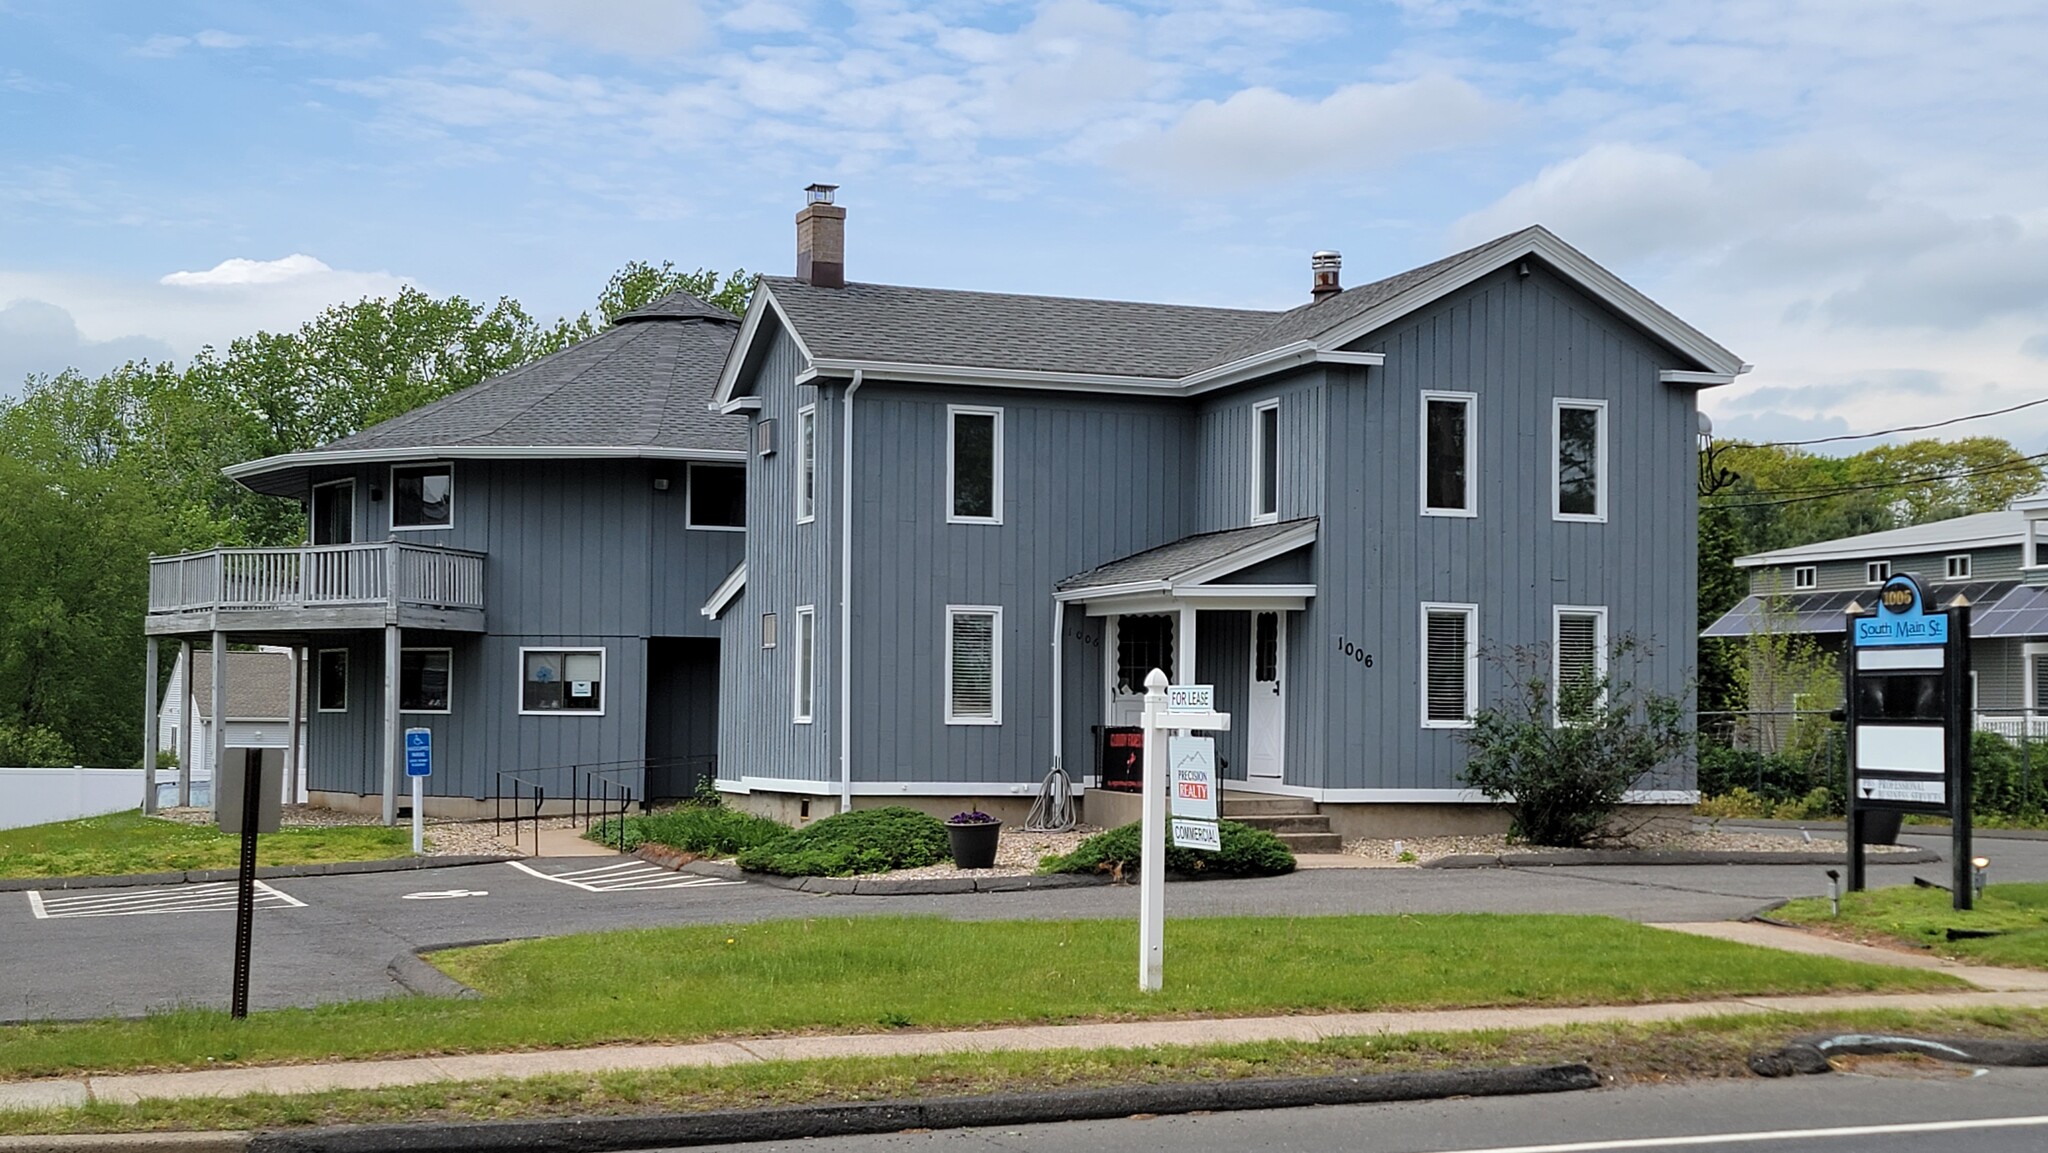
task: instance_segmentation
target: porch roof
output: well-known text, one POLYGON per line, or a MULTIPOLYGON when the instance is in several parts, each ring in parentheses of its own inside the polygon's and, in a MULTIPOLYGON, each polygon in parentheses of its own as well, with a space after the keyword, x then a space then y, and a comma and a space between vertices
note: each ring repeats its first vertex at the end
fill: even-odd
MULTIPOLYGON (((1939 583, 1928 586, 1930 602, 1944 605, 1961 593, 1973 607, 1971 630, 1973 638, 2048 636, 2048 588, 2024 585, 2017 581, 1939 583)), ((1865 602, 1865 608, 1875 605, 1875 587, 1765 598, 1753 595, 1746 597, 1701 633, 1704 638, 1745 637, 1758 631, 1773 599, 1781 605, 1784 631, 1817 634, 1842 633, 1845 629, 1845 611, 1851 601, 1865 602)))
POLYGON ((1311 517, 1188 536, 1102 565, 1057 582, 1056 595, 1061 599, 1085 599, 1132 593, 1174 593, 1221 578, 1315 542, 1320 521, 1311 517))

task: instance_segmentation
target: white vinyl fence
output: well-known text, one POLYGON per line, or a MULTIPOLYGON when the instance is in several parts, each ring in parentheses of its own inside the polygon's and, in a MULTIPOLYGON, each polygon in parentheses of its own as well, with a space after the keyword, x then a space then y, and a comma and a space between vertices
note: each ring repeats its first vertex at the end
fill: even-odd
POLYGON ((70 768, 0 768, 0 830, 140 809, 144 794, 144 772, 140 769, 70 768))

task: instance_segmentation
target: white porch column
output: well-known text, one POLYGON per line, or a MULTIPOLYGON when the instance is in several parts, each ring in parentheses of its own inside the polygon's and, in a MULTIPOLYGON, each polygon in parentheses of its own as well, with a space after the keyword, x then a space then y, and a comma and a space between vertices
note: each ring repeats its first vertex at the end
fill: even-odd
POLYGON ((1200 684, 1197 669, 1196 619, 1197 610, 1191 602, 1181 601, 1177 630, 1179 642, 1177 646, 1175 684, 1200 684))
POLYGON ((159 655, 159 640, 155 635, 146 637, 145 674, 145 706, 143 751, 144 795, 142 809, 145 814, 154 814, 157 810, 157 748, 160 730, 158 695, 159 655))
POLYGON ((300 780, 303 769, 299 756, 301 724, 303 719, 302 694, 303 646, 293 645, 290 650, 289 667, 289 694, 286 748, 284 762, 283 803, 289 805, 298 803, 300 780))
POLYGON ((193 648, 189 638, 181 638, 179 642, 179 682, 178 695, 179 717, 176 729, 176 751, 179 769, 177 804, 184 808, 191 804, 191 769, 192 753, 191 732, 194 710, 194 685, 196 670, 193 661, 193 648))
POLYGON ((394 624, 385 627, 384 662, 383 760, 382 820, 386 826, 395 826, 397 812, 397 780, 399 768, 399 743, 401 736, 399 709, 401 630, 394 624))
POLYGON ((211 640, 211 678, 212 694, 209 760, 211 777, 209 792, 209 812, 217 821, 220 793, 220 778, 227 760, 227 718, 229 714, 227 691, 227 638, 224 632, 214 631, 211 640))

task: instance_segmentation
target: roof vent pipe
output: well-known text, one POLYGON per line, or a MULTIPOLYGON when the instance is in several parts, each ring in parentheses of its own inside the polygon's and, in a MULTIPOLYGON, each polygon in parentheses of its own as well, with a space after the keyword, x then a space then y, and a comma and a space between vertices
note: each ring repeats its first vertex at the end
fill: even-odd
POLYGON ((1312 254, 1313 283, 1312 300, 1319 302, 1342 291, 1340 280, 1341 256, 1336 251, 1322 250, 1312 254))
POLYGON ((797 234, 797 278, 816 287, 839 288, 844 286, 844 230, 845 210, 832 202, 837 185, 814 183, 806 187, 806 205, 796 216, 797 234))

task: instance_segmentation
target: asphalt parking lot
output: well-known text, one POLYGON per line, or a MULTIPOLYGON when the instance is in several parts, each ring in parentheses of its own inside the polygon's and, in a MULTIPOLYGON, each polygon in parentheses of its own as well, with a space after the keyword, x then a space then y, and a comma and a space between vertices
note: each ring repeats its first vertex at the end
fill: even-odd
MULTIPOLYGON (((408 995, 387 971, 394 958, 413 950, 460 943, 630 927, 887 914, 927 914, 967 919, 1135 917, 1138 895, 1129 887, 899 897, 821 896, 752 883, 717 882, 617 860, 562 858, 417 871, 273 880, 257 916, 251 1002, 259 1008, 408 995)), ((234 921, 232 902, 193 885, 173 890, 81 890, 0 896, 0 1021, 134 1015, 183 1005, 226 1006, 234 921), (50 909, 109 912, 157 908, 137 915, 49 916, 50 909)), ((1574 866, 1453 871, 1400 869, 1306 870, 1281 878, 1175 884, 1168 891, 1169 916, 1538 911, 1607 915, 1642 921, 1699 921, 1738 918, 1777 898, 1824 893, 1823 866, 1574 866)), ((1977 845, 1998 880, 2048 880, 2048 841, 1982 838, 1977 845)), ((1873 885, 1909 884, 1914 875, 1946 881, 1946 863, 1872 867, 1873 885)), ((1945 837, 1909 837, 1909 841, 1946 853, 1945 837)))

